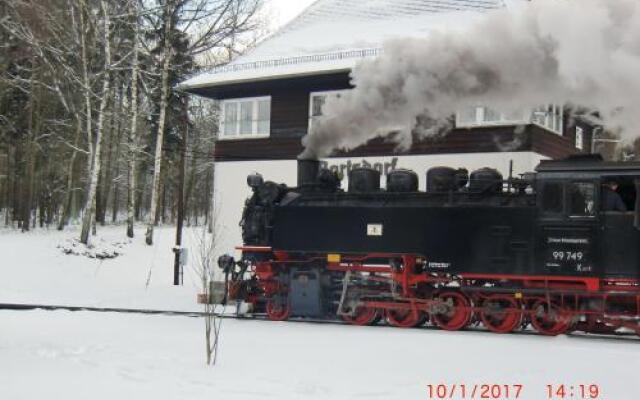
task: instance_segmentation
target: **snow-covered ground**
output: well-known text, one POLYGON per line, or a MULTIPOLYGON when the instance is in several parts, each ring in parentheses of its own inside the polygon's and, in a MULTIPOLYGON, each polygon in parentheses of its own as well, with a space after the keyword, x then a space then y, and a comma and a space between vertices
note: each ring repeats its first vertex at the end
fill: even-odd
POLYGON ((0 390, 2 399, 106 399, 239 399, 246 400, 269 399, 428 399, 427 384, 442 383, 472 385, 476 383, 523 384, 521 399, 546 399, 546 384, 599 384, 602 400, 637 400, 640 389, 637 373, 640 368, 640 345, 626 340, 607 340, 561 337, 556 338, 522 335, 501 336, 482 332, 447 332, 425 329, 404 330, 384 327, 367 327, 229 320, 223 322, 219 362, 214 368, 204 366, 203 321, 197 318, 58 311, 0 311, 0 390))
MULTIPOLYGON (((218 363, 215 367, 205 367, 203 319, 176 316, 56 311, 0 311, 0 399, 66 399, 224 399, 429 399, 428 384, 466 385, 470 391, 474 384, 524 385, 519 399, 547 399, 547 385, 565 383, 578 397, 580 384, 598 384, 600 400, 634 400, 640 397, 640 339, 560 336, 553 338, 522 334, 505 336, 481 332, 446 332, 433 329, 403 329, 383 327, 365 327, 224 319, 218 363)), ((37 232, 24 235, 13 231, 0 231, 0 302, 14 302, 198 310, 194 296, 199 290, 192 270, 187 270, 184 287, 172 287, 172 228, 159 229, 155 247, 146 247, 141 236, 125 247, 126 254, 113 260, 98 261, 78 256, 65 255, 56 247, 76 232, 37 232)), ((100 229, 100 236, 107 242, 123 240, 122 227, 100 229)), ((460 391, 451 398, 462 399, 460 391)), ((194 234, 186 233, 187 242, 194 234)))
MULTIPOLYGON (((36 230, 27 234, 11 230, 0 230, 0 303, 17 303, 132 308, 144 308, 186 311, 200 310, 195 301, 200 286, 192 261, 185 269, 183 287, 173 287, 173 248, 175 237, 175 227, 162 227, 157 229, 153 246, 147 246, 144 242, 144 232, 142 228, 137 229, 137 236, 122 248, 125 254, 114 259, 103 260, 91 259, 83 256, 65 255, 58 246, 79 235, 75 227, 63 232, 53 230, 36 230)), ((127 241, 124 225, 98 228, 98 236, 91 239, 98 247, 127 241)), ((202 228, 187 228, 184 233, 184 245, 191 249, 202 228)))

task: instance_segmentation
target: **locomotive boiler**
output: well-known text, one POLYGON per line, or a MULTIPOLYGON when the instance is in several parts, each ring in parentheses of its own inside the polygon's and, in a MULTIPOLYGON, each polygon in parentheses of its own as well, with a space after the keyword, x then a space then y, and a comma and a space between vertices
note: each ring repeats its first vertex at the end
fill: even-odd
POLYGON ((374 168, 351 169, 347 189, 342 189, 338 173, 322 168, 317 160, 299 160, 296 188, 263 180, 257 173, 246 180, 253 193, 246 203, 241 223, 243 238, 238 260, 226 255, 218 260, 228 279, 228 298, 250 302, 255 313, 263 313, 271 320, 285 320, 289 318, 339 319, 362 326, 384 321, 392 326, 413 327, 428 323, 446 330, 459 330, 476 323, 496 333, 507 333, 530 326, 542 334, 555 335, 575 330, 608 334, 624 328, 640 334, 640 205, 640 163, 606 162, 595 156, 580 156, 562 160, 541 161, 535 172, 505 179, 496 169, 484 168, 474 171, 439 166, 426 171, 426 192, 418 191, 419 174, 408 170, 395 170, 388 173, 384 190, 381 186, 381 173, 374 168), (609 196, 618 196, 623 207, 613 210, 605 208, 609 196))

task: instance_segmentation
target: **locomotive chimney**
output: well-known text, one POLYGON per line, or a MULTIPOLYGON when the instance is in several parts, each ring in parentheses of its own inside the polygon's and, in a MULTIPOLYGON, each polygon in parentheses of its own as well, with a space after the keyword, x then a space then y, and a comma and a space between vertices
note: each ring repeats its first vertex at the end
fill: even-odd
POLYGON ((319 171, 320 165, 320 161, 313 159, 298 159, 298 170, 297 181, 298 187, 301 187, 316 183, 319 171))

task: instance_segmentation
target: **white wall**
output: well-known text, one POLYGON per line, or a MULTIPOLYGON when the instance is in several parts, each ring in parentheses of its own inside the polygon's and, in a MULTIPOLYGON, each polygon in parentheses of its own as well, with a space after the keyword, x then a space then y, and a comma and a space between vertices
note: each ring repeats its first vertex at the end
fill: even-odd
MULTIPOLYGON (((282 161, 252 161, 220 162, 216 163, 215 176, 215 192, 217 227, 219 233, 217 250, 218 254, 228 253, 235 254, 234 247, 242 245, 241 232, 239 224, 245 200, 250 196, 251 190, 246 184, 246 177, 250 174, 259 172, 265 180, 295 186, 297 179, 297 165, 295 160, 284 160, 282 161)), ((469 172, 482 167, 497 168, 506 178, 509 172, 509 164, 512 159, 514 163, 514 176, 526 172, 533 171, 540 161, 547 158, 534 152, 495 152, 493 153, 479 153, 461 154, 398 156, 355 158, 334 158, 325 160, 331 166, 361 163, 365 160, 372 166, 378 162, 382 165, 395 163, 395 168, 411 169, 418 173, 420 181, 420 190, 426 190, 426 171, 433 166, 449 166, 455 168, 467 168, 469 172)), ((342 185, 343 189, 347 187, 346 173, 342 185)))

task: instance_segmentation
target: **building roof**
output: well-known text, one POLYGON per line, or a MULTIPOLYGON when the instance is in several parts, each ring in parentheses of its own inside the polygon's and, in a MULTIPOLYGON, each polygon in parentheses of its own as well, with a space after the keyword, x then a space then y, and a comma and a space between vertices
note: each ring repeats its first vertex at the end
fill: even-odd
POLYGON ((182 83, 181 89, 192 89, 255 81, 345 71, 352 69, 360 59, 378 55, 384 42, 397 37, 423 37, 431 30, 445 28, 449 29, 466 24, 467 20, 483 12, 504 7, 509 0, 317 0, 299 16, 247 53, 229 64, 206 71, 182 83))

